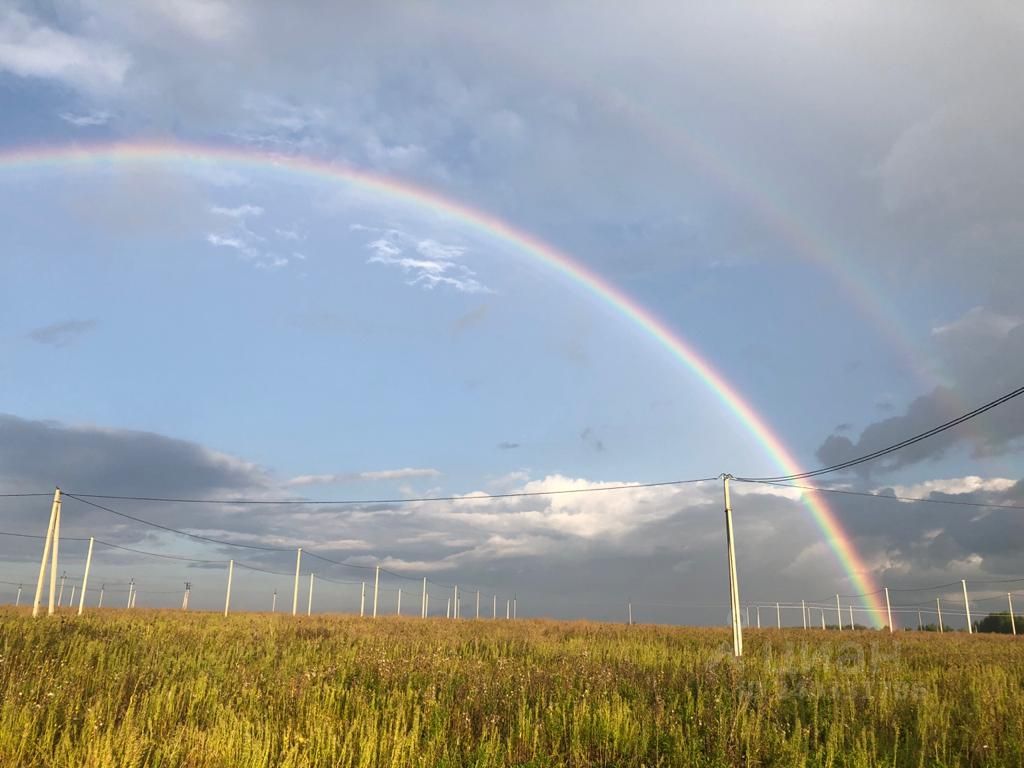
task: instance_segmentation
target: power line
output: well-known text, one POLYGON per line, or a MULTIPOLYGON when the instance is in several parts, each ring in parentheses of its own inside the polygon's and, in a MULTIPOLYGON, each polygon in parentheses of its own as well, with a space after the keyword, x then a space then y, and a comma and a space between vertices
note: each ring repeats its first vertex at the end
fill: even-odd
MULTIPOLYGON (((46 536, 11 532, 0 531, 0 536, 6 536, 42 540, 46 538, 46 536)), ((73 541, 77 542, 88 541, 88 538, 60 536, 60 541, 63 542, 73 541)))
POLYGON ((168 503, 236 505, 365 505, 486 500, 588 493, 695 484, 717 480, 717 476, 701 478, 642 483, 610 485, 590 488, 575 488, 490 494, 478 493, 438 497, 414 497, 371 499, 335 499, 319 500, 297 499, 209 499, 88 494, 64 492, 68 496, 83 502, 87 499, 97 499, 168 503))
POLYGON ((846 469, 881 457, 931 437, 976 417, 1024 393, 1024 387, 1020 387, 973 410, 928 430, 889 446, 847 461, 814 470, 782 476, 751 478, 735 478, 741 480, 759 482, 782 482, 807 478, 846 469))
POLYGON ((858 491, 845 489, 827 488, 778 481, 740 478, 734 478, 739 482, 805 490, 817 492, 837 494, 907 502, 918 502, 991 509, 1024 510, 1024 505, 996 504, 956 500, 906 496, 865 491, 858 491))
POLYGON ((227 564, 228 560, 221 560, 201 559, 175 555, 164 554, 141 550, 96 539, 95 543, 117 549, 145 555, 182 561, 211 564, 227 564))

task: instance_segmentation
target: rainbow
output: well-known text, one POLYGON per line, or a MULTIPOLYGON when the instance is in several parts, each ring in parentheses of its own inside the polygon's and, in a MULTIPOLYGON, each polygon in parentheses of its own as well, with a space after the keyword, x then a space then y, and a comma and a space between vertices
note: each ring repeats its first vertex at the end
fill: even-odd
MULTIPOLYGON (((0 168, 6 170, 77 166, 93 168, 130 163, 154 163, 197 166, 226 164, 258 170, 273 170, 346 184, 452 218, 468 227, 537 260, 624 316, 699 378, 735 416, 787 475, 800 472, 799 464, 768 424, 724 377, 688 343, 651 312, 610 282, 553 246, 495 216, 412 183, 329 162, 304 157, 265 153, 246 148, 163 142, 134 142, 86 145, 23 147, 0 151, 0 168)), ((877 625, 886 624, 885 609, 866 564, 862 561, 842 525, 820 494, 806 491, 802 498, 877 625)))

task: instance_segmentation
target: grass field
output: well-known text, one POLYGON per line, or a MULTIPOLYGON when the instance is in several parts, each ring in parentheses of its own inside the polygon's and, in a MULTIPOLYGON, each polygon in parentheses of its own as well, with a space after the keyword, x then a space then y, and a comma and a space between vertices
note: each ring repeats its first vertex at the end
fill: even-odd
POLYGON ((919 766, 1024 766, 1024 639, 957 634, 766 630, 746 633, 746 657, 737 663, 727 651, 728 630, 527 621, 510 622, 267 616, 105 611, 86 616, 33 620, 23 611, 0 609, 0 766, 535 766, 919 766))

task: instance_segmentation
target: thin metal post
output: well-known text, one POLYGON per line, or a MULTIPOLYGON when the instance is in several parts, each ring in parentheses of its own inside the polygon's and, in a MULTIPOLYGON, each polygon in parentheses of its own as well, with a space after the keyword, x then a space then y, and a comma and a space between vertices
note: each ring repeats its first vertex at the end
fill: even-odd
POLYGON ((233 566, 234 562, 233 559, 229 561, 226 596, 224 612, 224 616, 227 617, 229 613, 229 609, 233 574, 233 566))
POLYGON ((61 515, 62 502, 58 501, 56 508, 50 564, 51 568, 50 573, 48 615, 53 615, 55 608, 55 595, 58 567, 58 557, 61 515))
POLYGON ((378 565, 375 570, 374 590, 373 599, 373 618, 377 618, 378 606, 379 582, 380 566, 378 565))
POLYGON ((307 610, 307 616, 311 616, 312 605, 314 584, 314 573, 310 572, 310 578, 308 599, 307 610))
POLYGON ((1017 635, 1016 628, 1013 605, 1012 602, 1012 593, 1007 593, 1008 600, 1012 634, 1015 636, 1017 635))
POLYGON ((294 583, 293 600, 293 606, 292 615, 296 616, 297 614, 299 591, 300 572, 302 547, 297 548, 296 570, 294 583))
POLYGON ((966 581, 962 579, 962 584, 967 622, 968 633, 973 635, 973 630, 971 618, 968 594, 966 585, 966 581))
POLYGON ((424 576, 422 586, 421 611, 421 618, 427 618, 427 578, 424 576))
POLYGON ((888 626, 890 633, 894 632, 891 609, 890 601, 889 596, 889 591, 886 586, 884 589, 886 604, 888 626))
POLYGON ((777 601, 776 605, 777 619, 777 629, 782 629, 781 622, 781 610, 780 605, 777 601))
POLYGON ((733 650, 736 657, 742 656, 742 628, 739 609, 740 604, 734 542, 733 524, 729 488, 729 482, 731 475, 726 474, 722 476, 723 484, 727 549, 733 635, 733 650))
POLYGON ((84 609, 84 605, 88 582, 91 565, 92 554, 93 552, 94 538, 90 536, 87 557, 84 572, 82 590, 80 596, 78 611, 78 616, 82 615, 84 609))
POLYGON ((360 613, 360 617, 365 617, 366 583, 365 581, 361 583, 360 613))
POLYGON ((944 630, 941 609, 941 599, 937 597, 936 601, 938 620, 938 628, 940 633, 944 633, 944 630))
POLYGON ((45 578, 47 562, 51 552, 57 511, 61 502, 61 492, 58 487, 54 493, 50 516, 47 530, 33 605, 32 616, 36 617, 39 615, 45 578))
MULTIPOLYGON (((838 622, 838 630, 842 631, 843 627, 842 622, 842 614, 839 594, 837 592, 836 597, 837 610, 838 622)), ((852 624, 851 627, 852 630, 852 624)))

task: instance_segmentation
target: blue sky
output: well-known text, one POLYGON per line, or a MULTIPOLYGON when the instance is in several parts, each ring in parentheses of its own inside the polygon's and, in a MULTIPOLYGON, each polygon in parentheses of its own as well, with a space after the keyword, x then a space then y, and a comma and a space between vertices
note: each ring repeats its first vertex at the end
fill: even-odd
MULTIPOLYGON (((1024 312, 1019 295, 1023 113, 1004 75, 1019 66, 1019 10, 1006 3, 970 15, 951 4, 862 4, 836 11, 789 3, 767 15, 729 4, 645 4, 626 18, 611 5, 558 4, 526 14, 512 5, 446 4, 363 10, 325 4, 287 15, 273 4, 174 0, 123 8, 89 1, 14 5, 0 12, 0 149, 139 141, 207 144, 312 158, 411 183, 490 214, 557 247, 629 294, 689 342, 748 399, 807 468, 892 442, 1020 384, 1024 312), (873 296, 888 320, 879 325, 849 288, 851 280, 873 296)), ((0 491, 45 490, 56 483, 80 491, 198 496, 414 497, 776 471, 771 458, 705 385, 627 318, 520 250, 434 211, 347 185, 251 166, 151 161, 102 166, 40 165, 0 169, 0 449, 0 491)), ((336 557, 520 591, 537 612, 569 615, 593 593, 648 597, 650 619, 712 621, 720 616, 655 608, 678 598, 683 573, 690 603, 722 599, 716 484, 688 492, 532 501, 462 520, 453 508, 250 516, 243 531, 223 510, 146 509, 165 524, 296 545, 320 543, 336 557)), ((957 577, 1020 576, 1009 554, 1024 538, 1005 514, 934 517, 932 505, 878 515, 841 500, 835 506, 878 582, 926 584, 938 573, 957 577)), ((1023 417, 1015 406, 869 473, 834 478, 842 487, 899 489, 1003 503, 1017 500, 1023 417)), ((851 586, 797 498, 753 489, 739 530, 742 561, 760 600, 798 598, 803 585, 851 586)), ((198 545, 115 524, 106 540, 195 554, 198 545)), ((177 584, 183 570, 127 558, 110 564, 113 573, 146 572, 154 585, 177 584)), ((40 506, 11 502, 0 515, 5 530, 37 531, 40 506)), ((14 582, 31 569, 29 556, 1 541, 14 582)), ((113 522, 83 509, 69 529, 86 535, 113 522)))

